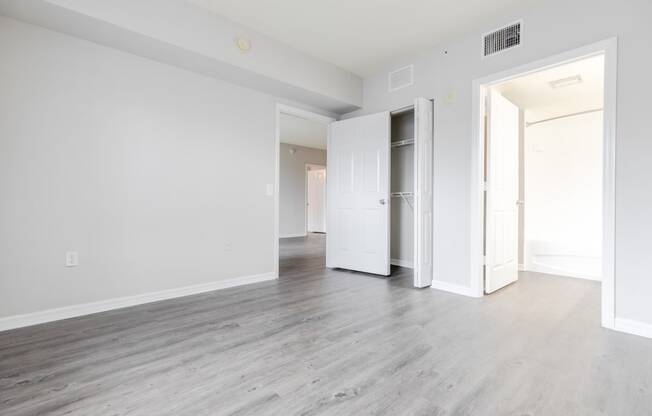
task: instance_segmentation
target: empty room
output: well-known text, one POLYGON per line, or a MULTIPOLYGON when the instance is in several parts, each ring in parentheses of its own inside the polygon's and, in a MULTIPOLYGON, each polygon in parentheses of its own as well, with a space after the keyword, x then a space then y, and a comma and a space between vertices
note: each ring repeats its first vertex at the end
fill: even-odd
POLYGON ((0 0, 0 416, 238 415, 652 416, 652 278, 646 254, 652 243, 651 133, 647 125, 652 69, 652 4, 647 0, 342 1, 258 0, 0 0))

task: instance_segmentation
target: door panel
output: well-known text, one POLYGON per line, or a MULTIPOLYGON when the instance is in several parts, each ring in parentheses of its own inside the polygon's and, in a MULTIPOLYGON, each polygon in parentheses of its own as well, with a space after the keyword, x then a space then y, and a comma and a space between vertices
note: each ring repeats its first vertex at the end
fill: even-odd
POLYGON ((327 216, 329 220, 329 232, 327 236, 327 249, 326 262, 328 267, 335 267, 389 276, 389 154, 390 116, 388 112, 375 114, 331 123, 329 127, 328 152, 329 179, 327 183, 327 216))
POLYGON ((518 175, 519 109, 497 92, 489 90, 487 102, 487 132, 486 149, 487 155, 486 180, 487 184, 486 203, 486 237, 485 293, 490 293, 518 280, 518 195, 519 179, 518 175))
POLYGON ((432 187, 433 165, 433 121, 433 102, 424 98, 417 98, 415 104, 415 154, 414 161, 415 169, 414 173, 415 183, 415 229, 414 234, 415 238, 414 281, 414 287, 426 287, 431 285, 433 273, 432 251, 433 231, 432 225, 433 205, 433 191, 432 187))
POLYGON ((363 167, 363 181, 364 185, 363 190, 367 192, 379 192, 379 188, 380 186, 379 181, 380 155, 378 151, 376 153, 364 154, 363 167))

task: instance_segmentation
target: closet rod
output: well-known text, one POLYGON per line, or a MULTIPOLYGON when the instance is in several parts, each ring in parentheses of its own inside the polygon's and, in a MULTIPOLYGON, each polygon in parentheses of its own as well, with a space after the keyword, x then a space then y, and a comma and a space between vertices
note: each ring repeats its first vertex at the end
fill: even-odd
POLYGON ((526 122, 526 127, 530 127, 530 126, 550 121, 581 115, 592 113, 596 112, 603 111, 603 108, 598 108, 600 109, 595 109, 579 112, 563 115, 546 119, 536 121, 532 122, 526 122))
POLYGON ((397 147, 409 145, 414 144, 414 139, 403 139, 405 140, 400 140, 392 142, 391 141, 391 146, 392 148, 397 147))
POLYGON ((412 204, 407 197, 414 197, 414 193, 412 192, 393 192, 389 195, 391 195, 391 197, 399 197, 404 200, 404 202, 408 204, 412 210, 414 208, 412 204))

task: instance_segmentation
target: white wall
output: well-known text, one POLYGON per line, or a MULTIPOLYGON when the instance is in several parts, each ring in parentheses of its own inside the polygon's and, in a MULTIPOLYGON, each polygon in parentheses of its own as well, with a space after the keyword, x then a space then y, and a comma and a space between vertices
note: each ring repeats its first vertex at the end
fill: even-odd
POLYGON ((652 291, 647 250, 652 244, 652 223, 648 219, 652 203, 652 167, 648 156, 652 151, 646 112, 652 91, 652 84, 647 81, 652 70, 652 26, 648 23, 652 12, 652 3, 647 0, 629 0, 616 2, 611 0, 524 1, 503 12, 501 17, 484 23, 467 36, 441 44, 419 55, 400 59, 387 66, 386 70, 364 80, 363 109, 348 116, 402 107, 411 103, 415 96, 435 97, 434 241, 435 279, 463 288, 470 287, 470 185, 472 126, 472 80, 614 36, 618 36, 618 99, 616 161, 616 307, 617 317, 652 324, 652 308, 649 301, 652 291), (523 19, 523 46, 487 59, 481 59, 481 34, 521 18, 523 19), (387 71, 414 62, 415 82, 413 86, 391 93, 387 92, 387 71))
MULTIPOLYGON (((526 270, 599 280, 601 272, 602 184, 602 143, 603 121, 602 112, 598 112, 549 121, 525 127, 524 156, 525 221, 524 227, 525 261, 526 270)), ((533 121, 541 119, 537 112, 526 110, 526 120, 533 121)))
POLYGON ((266 184, 274 182, 275 100, 268 96, 146 59, 5 18, 0 18, 0 207, 0 317, 246 276, 274 272, 274 198, 265 195, 266 184), (79 251, 80 266, 64 268, 64 253, 69 250, 79 251))
POLYGON ((326 165, 326 151, 322 150, 281 143, 280 150, 280 165, 279 174, 280 178, 279 191, 280 216, 279 233, 281 238, 306 235, 306 214, 305 210, 306 196, 306 164, 326 165), (297 149, 294 154, 290 154, 290 149, 297 149))

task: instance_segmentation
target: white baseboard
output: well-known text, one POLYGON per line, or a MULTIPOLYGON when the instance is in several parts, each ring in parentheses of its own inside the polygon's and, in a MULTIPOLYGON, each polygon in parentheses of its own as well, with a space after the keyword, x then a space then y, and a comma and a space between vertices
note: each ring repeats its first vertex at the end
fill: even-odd
POLYGON ((407 260, 397 259, 390 259, 390 264, 393 265, 408 268, 413 268, 413 262, 407 260))
POLYGON ((615 320, 614 329, 617 331, 640 336, 648 338, 652 338, 652 324, 627 319, 617 318, 615 320))
POLYGON ((552 268, 539 265, 535 264, 528 264, 527 267, 527 271, 544 274, 566 277, 582 279, 587 280, 597 281, 601 281, 601 276, 590 276, 581 274, 566 270, 552 268))
POLYGON ((0 318, 0 331, 2 331, 29 326, 101 312, 164 300, 208 292, 243 285, 277 279, 276 273, 271 272, 257 275, 246 276, 196 285, 177 288, 131 296, 111 299, 95 302, 74 305, 53 309, 31 313, 0 318))
POLYGON ((288 234, 282 235, 278 238, 291 238, 302 237, 306 237, 307 235, 307 233, 297 233, 295 234, 288 234))
POLYGON ((464 286, 436 280, 433 280, 431 284, 431 288, 456 294, 471 297, 480 297, 473 291, 471 287, 464 286))

